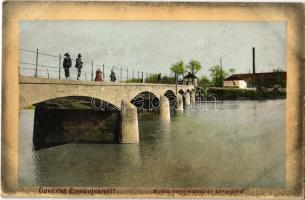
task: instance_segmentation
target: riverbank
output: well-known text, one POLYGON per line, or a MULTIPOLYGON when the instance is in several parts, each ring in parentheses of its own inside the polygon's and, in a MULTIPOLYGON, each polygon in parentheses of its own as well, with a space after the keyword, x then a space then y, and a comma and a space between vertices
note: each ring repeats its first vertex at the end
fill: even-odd
POLYGON ((215 95, 218 101, 219 100, 258 100, 285 99, 286 97, 286 92, 274 91, 268 91, 264 92, 252 90, 240 89, 220 88, 209 88, 207 91, 208 95, 215 95))
POLYGON ((21 109, 31 110, 36 108, 35 107, 34 105, 31 105, 27 106, 21 109))

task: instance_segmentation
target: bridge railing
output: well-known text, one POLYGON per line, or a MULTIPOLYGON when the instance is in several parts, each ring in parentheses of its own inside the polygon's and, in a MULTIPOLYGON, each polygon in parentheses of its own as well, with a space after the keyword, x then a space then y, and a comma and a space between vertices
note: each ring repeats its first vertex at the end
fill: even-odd
MULTIPOLYGON (((20 49, 19 50, 20 55, 19 60, 19 75, 54 79, 65 79, 65 74, 64 70, 63 65, 64 56, 62 54, 54 55, 45 53, 38 50, 20 49)), ((96 63, 92 60, 93 61, 83 61, 83 66, 81 72, 80 80, 94 81, 95 77, 96 70, 99 68, 102 72, 104 82, 105 81, 110 81, 110 74, 112 69, 116 75, 116 82, 126 82, 130 81, 135 82, 141 82, 150 76, 152 76, 152 73, 148 73, 140 70, 136 70, 118 65, 107 66, 104 64, 100 64, 96 63)), ((70 69, 70 80, 77 80, 77 68, 74 67, 75 65, 77 55, 71 56, 72 61, 72 65, 70 69)))

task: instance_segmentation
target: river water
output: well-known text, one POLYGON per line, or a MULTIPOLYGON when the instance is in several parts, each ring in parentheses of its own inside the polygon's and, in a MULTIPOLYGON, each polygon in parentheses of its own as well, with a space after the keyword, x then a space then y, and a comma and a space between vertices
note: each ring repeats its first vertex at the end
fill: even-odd
POLYGON ((32 139, 33 135, 34 110, 20 110, 19 160, 19 187, 42 186, 53 186, 140 187, 206 187, 267 188, 283 188, 285 184, 285 100, 272 100, 268 101, 226 101, 215 104, 197 104, 194 108, 186 110, 182 113, 176 112, 171 113, 171 122, 167 123, 159 121, 158 113, 139 113, 140 144, 67 144, 34 151, 32 139))

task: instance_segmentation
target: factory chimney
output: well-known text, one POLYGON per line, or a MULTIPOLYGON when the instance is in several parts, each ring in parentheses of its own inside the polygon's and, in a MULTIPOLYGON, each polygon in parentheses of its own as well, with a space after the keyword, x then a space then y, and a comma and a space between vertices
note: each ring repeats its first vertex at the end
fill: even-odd
POLYGON ((253 59, 252 57, 253 61, 253 74, 255 74, 255 47, 253 47, 252 49, 253 59))

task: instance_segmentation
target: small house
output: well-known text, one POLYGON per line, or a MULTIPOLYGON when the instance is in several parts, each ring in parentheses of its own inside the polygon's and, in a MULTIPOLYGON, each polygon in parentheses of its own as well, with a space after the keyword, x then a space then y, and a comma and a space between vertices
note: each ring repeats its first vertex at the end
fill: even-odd
POLYGON ((247 82, 240 77, 236 75, 233 75, 229 77, 224 80, 223 87, 231 87, 244 89, 247 88, 247 82))
POLYGON ((224 80, 223 85, 225 87, 248 88, 251 87, 258 87, 256 86, 271 88, 277 85, 284 88, 286 87, 286 72, 279 71, 281 72, 271 72, 259 73, 239 74, 234 74, 224 80))
POLYGON ((183 84, 186 85, 195 85, 193 86, 197 87, 197 78, 198 80, 197 76, 196 76, 193 74, 189 72, 188 73, 187 75, 183 77, 183 84))

